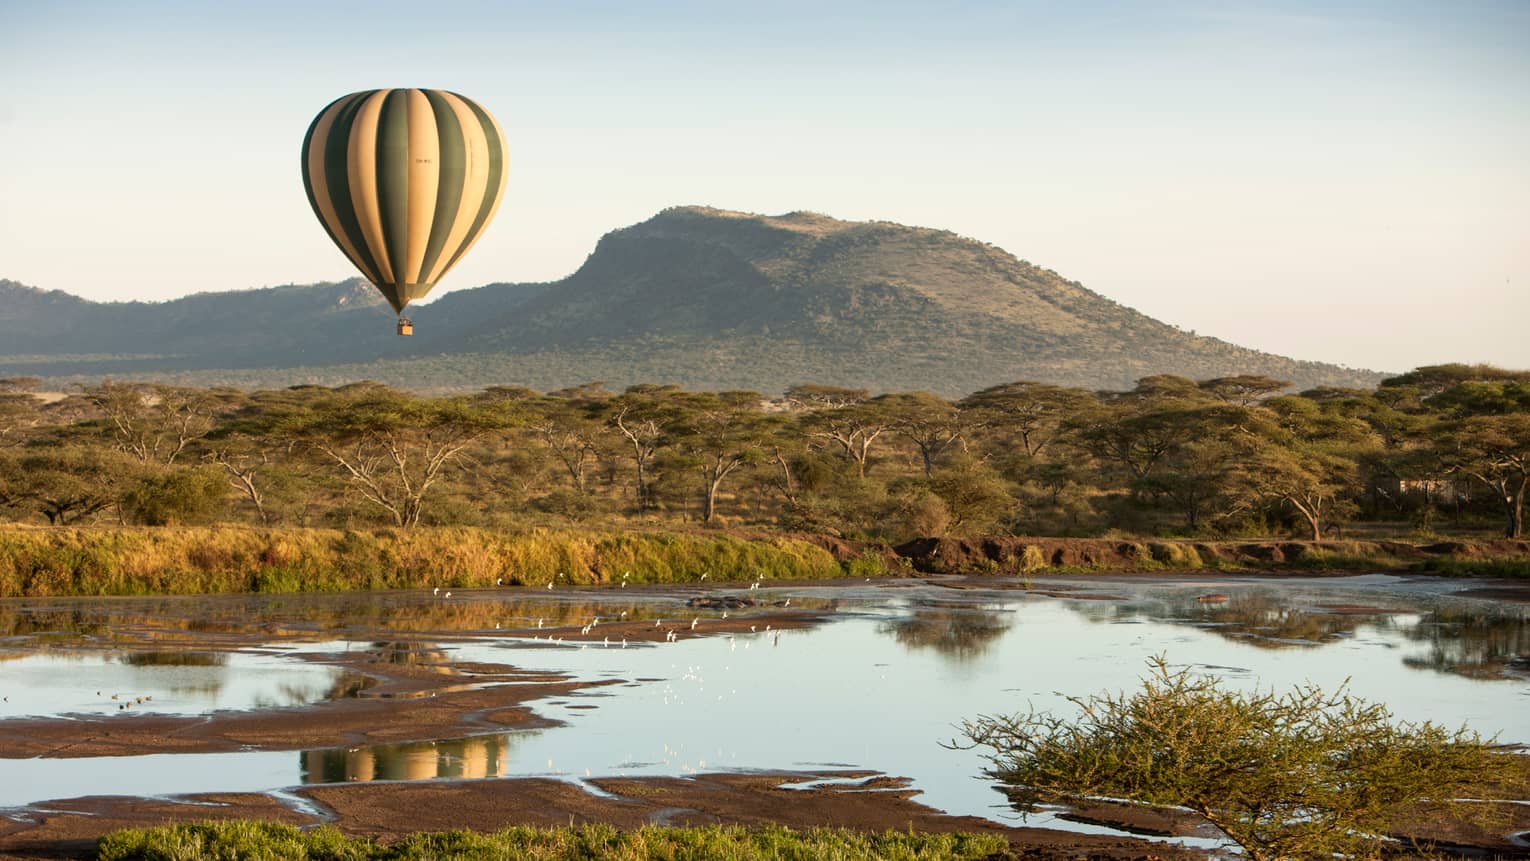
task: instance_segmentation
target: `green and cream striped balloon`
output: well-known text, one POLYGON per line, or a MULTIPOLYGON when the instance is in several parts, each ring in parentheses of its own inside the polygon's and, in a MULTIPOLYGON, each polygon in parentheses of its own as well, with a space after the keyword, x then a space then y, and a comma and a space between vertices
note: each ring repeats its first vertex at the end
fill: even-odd
POLYGON ((335 100, 318 114, 304 138, 301 169, 310 204, 333 241, 399 313, 412 301, 422 298, 476 241, 498 208, 508 169, 504 135, 496 120, 476 102, 451 92, 425 89, 386 89, 354 93, 335 100))

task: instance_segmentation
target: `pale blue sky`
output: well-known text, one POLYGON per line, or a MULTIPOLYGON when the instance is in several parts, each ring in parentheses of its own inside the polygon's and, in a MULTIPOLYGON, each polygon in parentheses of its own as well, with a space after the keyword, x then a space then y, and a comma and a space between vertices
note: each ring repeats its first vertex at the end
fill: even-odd
POLYGON ((101 300, 142 299, 348 277, 353 271, 322 232, 303 195, 296 156, 308 121, 335 96, 385 86, 442 86, 473 96, 498 116, 510 140, 512 164, 505 205, 476 248, 443 282, 438 293, 494 281, 547 280, 573 272, 602 233, 681 203, 776 214, 799 209, 945 228, 995 244, 1168 322, 1276 353, 1388 370, 1457 359, 1530 367, 1530 2, 1388 2, 597 3, 339 3, 57 2, 0 3, 0 276, 101 300))

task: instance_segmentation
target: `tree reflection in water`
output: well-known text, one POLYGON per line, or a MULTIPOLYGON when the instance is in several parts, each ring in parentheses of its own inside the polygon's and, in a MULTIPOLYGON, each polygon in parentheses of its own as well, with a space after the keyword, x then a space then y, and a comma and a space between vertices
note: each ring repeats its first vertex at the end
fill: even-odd
POLYGON ((159 667, 164 666, 187 667, 220 667, 228 664, 228 653, 201 651, 136 651, 122 654, 118 660, 125 665, 137 667, 159 667))
POLYGON ((379 780, 420 780, 440 778, 464 779, 502 777, 507 773, 510 753, 517 739, 515 735, 500 734, 434 741, 306 751, 301 754, 302 783, 334 783, 379 780))
POLYGON ((1013 617, 1010 612, 994 606, 976 606, 943 602, 919 602, 910 608, 908 615, 881 623, 879 633, 891 634, 898 643, 910 648, 929 648, 946 657, 962 662, 973 660, 985 654, 992 643, 1012 627, 1013 617))
MULTIPOLYGON (((1074 606, 1076 612, 1093 622, 1108 623, 1135 618, 1193 626, 1232 640, 1267 649, 1314 647, 1352 636, 1363 627, 1428 645, 1426 653, 1403 656, 1404 665, 1477 679, 1522 678, 1530 675, 1530 607, 1465 607, 1438 601, 1403 601, 1407 606, 1393 608, 1313 603, 1313 595, 1265 589, 1232 592, 1225 603, 1202 603, 1194 592, 1178 592, 1117 605, 1101 604, 1074 606)), ((1387 596, 1387 604, 1398 604, 1397 596, 1387 596)), ((1319 600, 1333 600, 1333 595, 1322 595, 1319 600)))
POLYGON ((1426 653, 1406 656, 1403 661, 1409 666, 1482 679, 1530 676, 1530 612, 1506 609, 1495 612, 1469 611, 1462 607, 1435 608, 1421 623, 1405 629, 1403 633, 1411 640, 1428 645, 1426 653))

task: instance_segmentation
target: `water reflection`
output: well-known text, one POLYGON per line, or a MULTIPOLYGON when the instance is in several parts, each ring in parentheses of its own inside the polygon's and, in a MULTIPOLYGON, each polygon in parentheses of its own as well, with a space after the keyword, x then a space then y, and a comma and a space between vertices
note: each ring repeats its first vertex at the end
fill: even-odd
POLYGON ((900 644, 910 648, 931 649, 942 655, 957 661, 971 661, 983 656, 993 642, 1007 631, 1013 623, 1013 616, 1009 611, 993 606, 978 607, 945 601, 915 602, 908 614, 882 623, 879 632, 892 636, 900 644))
POLYGON ((471 779, 506 776, 517 736, 501 734, 439 741, 304 751, 300 758, 300 778, 304 784, 323 783, 362 782, 377 780, 421 780, 441 778, 471 779))
POLYGON ((1474 678, 1497 678, 1505 676, 1530 677, 1530 617, 1523 613, 1486 612, 1458 607, 1442 607, 1434 610, 1419 623, 1406 629, 1404 633, 1410 640, 1424 644, 1428 647, 1424 653, 1407 655, 1403 661, 1409 666, 1456 674, 1474 678))
POLYGON ((1073 610, 1093 623, 1167 622, 1202 629, 1224 638, 1266 650, 1307 650, 1384 631, 1392 638, 1427 645, 1426 652, 1403 651, 1400 658, 1405 666, 1480 679, 1530 676, 1530 607, 1453 599, 1446 596, 1421 597, 1348 593, 1341 589, 1255 587, 1231 590, 1223 600, 1204 601, 1205 591, 1176 588, 1151 589, 1123 603, 1077 602, 1073 610))
POLYGON ((0 717, 158 713, 180 715, 197 715, 219 710, 265 709, 298 706, 340 696, 355 695, 373 682, 365 676, 282 653, 153 650, 128 652, 53 649, 12 655, 12 659, 0 664, 0 717))
POLYGON ((228 653, 200 651, 140 651, 123 653, 118 659, 124 665, 136 667, 221 667, 228 663, 228 653))
POLYGON ((449 668, 443 666, 449 659, 445 651, 437 644, 413 641, 385 641, 372 643, 367 653, 372 662, 394 665, 426 667, 436 669, 443 673, 450 672, 449 668))
MULTIPOLYGON (((590 590, 536 594, 520 591, 482 589, 456 593, 449 598, 427 591, 327 594, 185 596, 180 597, 96 599, 84 598, 0 599, 0 640, 15 639, 18 645, 38 644, 41 638, 63 643, 172 646, 180 642, 192 646, 221 638, 236 646, 240 639, 256 638, 263 642, 293 639, 361 639, 384 632, 391 638, 417 633, 453 632, 476 636, 491 636, 501 630, 582 626, 594 617, 635 621, 716 616, 714 611, 685 607, 688 590, 590 590)), ((839 598, 795 597, 792 609, 833 610, 839 598)))

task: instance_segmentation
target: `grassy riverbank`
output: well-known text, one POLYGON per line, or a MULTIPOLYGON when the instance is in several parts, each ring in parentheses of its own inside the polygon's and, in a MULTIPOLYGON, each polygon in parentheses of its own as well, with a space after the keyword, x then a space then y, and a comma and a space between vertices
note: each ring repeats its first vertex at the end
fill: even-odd
POLYGON ((783 537, 739 537, 722 534, 622 532, 539 529, 513 533, 473 528, 359 531, 214 527, 206 528, 0 529, 0 596, 195 594, 230 592, 282 592, 444 587, 533 586, 621 582, 625 574, 631 584, 693 581, 710 571, 712 579, 762 576, 771 579, 835 578, 847 571, 828 551, 807 542, 783 537))
POLYGON ((1530 541, 1418 545, 1391 541, 1249 542, 998 537, 921 539, 893 547, 821 537, 700 531, 682 532, 544 528, 518 531, 449 527, 392 530, 266 529, 224 526, 196 527, 53 529, 20 527, 0 529, 0 597, 282 592, 596 584, 696 582, 708 574, 711 581, 819 579, 917 573, 1026 576, 1065 573, 1130 572, 1412 572, 1467 576, 1530 577, 1530 541))
POLYGON ((459 831, 414 834, 386 847, 364 838, 351 838, 330 827, 302 831, 291 826, 249 821, 229 821, 116 832, 101 839, 96 857, 101 861, 159 861, 193 858, 345 859, 349 861, 412 861, 422 859, 573 861, 620 861, 736 859, 740 861, 792 858, 831 858, 846 861, 957 861, 988 858, 1009 847, 1001 836, 969 834, 864 833, 840 829, 793 830, 782 827, 645 828, 627 832, 603 825, 548 829, 516 827, 490 833, 459 831))

